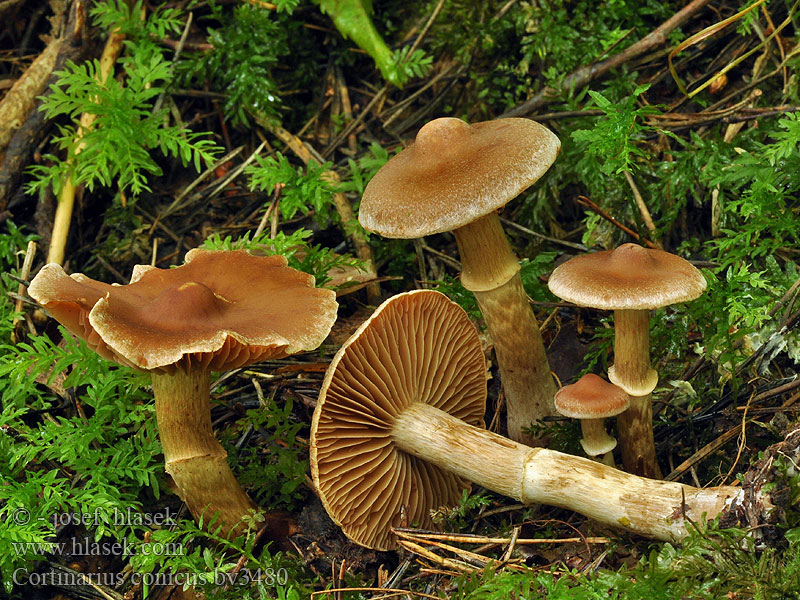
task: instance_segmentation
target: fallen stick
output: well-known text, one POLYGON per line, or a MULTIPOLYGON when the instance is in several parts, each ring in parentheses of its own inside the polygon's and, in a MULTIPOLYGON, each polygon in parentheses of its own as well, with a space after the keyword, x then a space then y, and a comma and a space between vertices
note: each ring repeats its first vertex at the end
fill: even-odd
MULTIPOLYGON (((667 35, 685 22, 693 15, 705 6, 711 0, 693 0, 654 30, 624 50, 605 60, 589 65, 581 66, 563 79, 563 89, 579 88, 608 71, 666 42, 667 35)), ((521 117, 533 112, 546 104, 557 95, 559 90, 546 86, 527 101, 501 115, 501 117, 521 117)))

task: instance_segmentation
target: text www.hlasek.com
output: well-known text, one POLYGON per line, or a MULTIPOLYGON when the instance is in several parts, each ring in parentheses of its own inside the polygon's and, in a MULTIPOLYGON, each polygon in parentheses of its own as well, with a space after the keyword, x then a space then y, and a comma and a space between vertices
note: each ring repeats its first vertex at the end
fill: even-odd
POLYGON ((127 539, 120 542, 98 542, 90 538, 74 539, 63 542, 11 542, 13 552, 18 555, 26 555, 30 554, 41 555, 46 554, 80 556, 118 556, 127 557, 137 554, 157 556, 177 556, 184 555, 183 545, 179 543, 166 543, 150 542, 131 545, 127 539))

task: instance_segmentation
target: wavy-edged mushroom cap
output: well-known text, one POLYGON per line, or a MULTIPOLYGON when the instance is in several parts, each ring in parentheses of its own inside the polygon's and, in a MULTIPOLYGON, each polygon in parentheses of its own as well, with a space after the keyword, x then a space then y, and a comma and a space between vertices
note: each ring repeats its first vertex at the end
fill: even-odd
POLYGON ((45 265, 31 283, 28 293, 70 331, 83 339, 103 357, 141 369, 167 372, 195 365, 213 370, 226 370, 270 358, 277 358, 318 347, 329 332, 336 317, 337 305, 334 291, 314 288, 314 277, 288 267, 284 256, 257 257, 242 251, 215 251, 195 249, 187 253, 184 265, 171 269, 136 266, 130 285, 110 285, 95 281, 80 274, 67 275, 57 263, 45 265))
POLYGON ((413 144, 388 161, 374 176, 365 189, 359 211, 359 220, 366 229, 390 238, 414 238, 452 230, 465 225, 500 208, 539 179, 555 160, 560 148, 560 141, 551 131, 536 122, 522 118, 506 118, 469 125, 461 119, 448 117, 432 120, 420 129, 413 144))
POLYGON ((564 416, 577 419, 602 419, 615 416, 625 411, 628 407, 630 402, 629 395, 619 387, 594 374, 586 374, 573 384, 562 387, 555 395, 555 408, 564 416))
POLYGON ((389 528, 400 525, 404 516, 408 523, 431 527, 430 511, 444 505, 455 505, 469 482, 397 449, 391 436, 394 418, 413 403, 420 402, 432 405, 472 425, 483 427, 486 393, 486 365, 477 332, 461 308, 439 292, 419 290, 395 296, 384 302, 342 347, 333 359, 324 380, 312 423, 310 460, 313 479, 326 510, 348 537, 357 543, 374 549, 387 550, 395 547, 395 539, 389 528))
POLYGON ((612 310, 623 309, 653 309, 698 298, 706 288, 706 281, 701 272, 689 262, 678 256, 658 249, 648 249, 633 243, 626 243, 615 249, 577 256, 556 267, 550 277, 548 284, 551 291, 560 298, 581 306, 612 310))

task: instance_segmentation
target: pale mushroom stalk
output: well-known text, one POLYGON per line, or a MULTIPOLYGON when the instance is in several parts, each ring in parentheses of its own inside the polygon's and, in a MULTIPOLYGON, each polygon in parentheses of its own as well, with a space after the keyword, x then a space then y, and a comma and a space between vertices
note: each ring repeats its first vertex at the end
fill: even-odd
POLYGON ((609 370, 609 380, 626 390, 630 396, 630 407, 617 417, 619 429, 619 444, 624 464, 633 472, 656 478, 662 477, 656 458, 652 420, 652 402, 650 393, 657 383, 657 374, 650 364, 649 335, 649 310, 616 309, 614 313, 615 340, 614 345, 614 363, 609 370))
POLYGON ((582 438, 580 442, 584 450, 589 456, 596 457, 600 457, 601 462, 610 466, 615 466, 612 453, 617 444, 617 440, 607 433, 605 423, 605 419, 600 418, 596 419, 580 419, 581 426, 582 438), (593 452, 593 450, 599 448, 601 452, 593 452))
POLYGON ((392 439, 399 449, 447 471, 526 504, 540 503, 576 511, 602 524, 617 527, 657 540, 680 540, 688 534, 691 522, 699 523, 717 516, 737 494, 738 489, 729 485, 702 489, 674 482, 664 482, 628 474, 588 459, 541 448, 528 447, 483 429, 468 424, 435 407, 415 402, 396 416, 391 431, 392 439))
POLYGON ((492 339, 502 380, 506 400, 508 434, 513 440, 532 442, 533 438, 523 433, 527 427, 554 413, 553 398, 557 388, 550 372, 542 338, 537 321, 528 301, 519 272, 520 267, 503 230, 497 213, 492 213, 453 231, 457 241, 462 264, 461 282, 464 287, 474 293, 492 339))
POLYGON ((188 370, 179 369, 172 374, 153 373, 152 377, 158 430, 164 454, 166 471, 171 476, 193 516, 198 519, 202 516, 206 524, 218 513, 216 525, 223 524, 229 526, 240 523, 244 516, 255 513, 258 508, 241 488, 227 462, 227 454, 214 435, 210 415, 210 373, 204 369, 188 370))

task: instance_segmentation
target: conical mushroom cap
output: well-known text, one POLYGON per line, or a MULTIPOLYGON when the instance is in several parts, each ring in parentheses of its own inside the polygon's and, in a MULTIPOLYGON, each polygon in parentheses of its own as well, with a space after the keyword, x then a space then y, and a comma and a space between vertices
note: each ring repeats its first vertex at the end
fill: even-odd
POLYGON ((420 129, 413 144, 389 160, 374 176, 365 189, 359 211, 359 221, 368 230, 390 238, 414 238, 452 230, 467 224, 500 208, 538 180, 555 160, 560 148, 560 142, 554 133, 532 120, 521 118, 506 118, 469 125, 461 119, 447 117, 431 121, 420 129))
POLYGON ((393 297, 382 304, 336 354, 325 376, 312 424, 310 458, 313 479, 326 510, 349 538, 359 544, 375 549, 388 550, 396 545, 390 528, 403 522, 428 527, 432 525, 430 511, 444 505, 454 506, 470 483, 395 448, 391 432, 395 417, 414 402, 422 402, 437 407, 470 424, 483 427, 486 392, 486 365, 477 332, 462 309, 442 294, 434 291, 413 291, 393 297))
POLYGON ((603 419, 617 415, 625 411, 629 407, 630 401, 629 395, 621 388, 594 374, 586 374, 576 382, 562 387, 555 395, 555 408, 561 414, 570 418, 579 419, 603 419))
POLYGON ((576 305, 610 310, 625 309, 637 310, 652 309, 695 299, 706 289, 706 282, 701 272, 689 262, 678 256, 661 250, 645 248, 634 243, 626 243, 613 250, 601 251, 577 256, 555 268, 549 279, 548 285, 553 294, 576 305))
POLYGON ((126 285, 108 285, 75 273, 69 277, 56 263, 45 265, 29 286, 29 293, 72 333, 83 339, 103 357, 144 370, 170 371, 195 365, 213 370, 226 370, 270 358, 277 358, 318 347, 329 332, 336 317, 337 305, 334 291, 315 288, 313 276, 289 268, 283 256, 257 257, 242 251, 212 251, 196 249, 187 253, 184 265, 173 269, 162 269, 139 266, 135 267, 131 283, 126 285))

